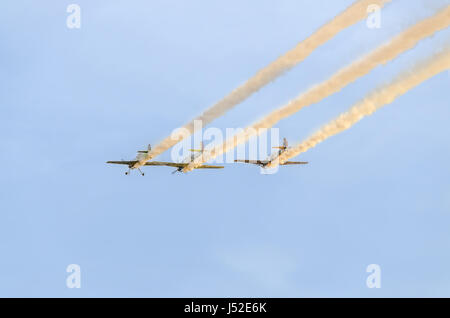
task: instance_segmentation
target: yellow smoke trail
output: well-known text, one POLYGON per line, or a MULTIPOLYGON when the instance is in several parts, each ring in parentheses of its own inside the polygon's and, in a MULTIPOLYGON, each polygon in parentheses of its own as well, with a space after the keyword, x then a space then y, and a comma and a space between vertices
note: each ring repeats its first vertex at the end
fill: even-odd
POLYGON ((239 134, 226 141, 221 145, 216 146, 202 157, 187 166, 183 171, 188 172, 201 165, 202 163, 207 162, 247 141, 251 137, 262 131, 262 128, 269 128, 273 126, 281 120, 292 115, 304 107, 319 102, 325 98, 339 91, 343 88, 359 78, 367 74, 379 65, 384 64, 392 60, 402 53, 412 48, 421 40, 434 34, 450 25, 450 5, 435 15, 419 22, 397 36, 389 42, 376 49, 367 55, 339 71, 326 81, 311 88, 297 98, 291 101, 286 105, 274 111, 239 134))
POLYGON ((391 103, 396 99, 430 78, 446 70, 450 69, 450 50, 448 49, 431 58, 426 62, 411 70, 388 85, 372 93, 349 110, 330 122, 303 142, 283 153, 282 155, 275 159, 273 163, 266 167, 271 168, 283 163, 289 159, 307 151, 328 138, 350 128, 364 117, 369 116, 382 107, 391 103))
MULTIPOLYGON (((367 8, 371 5, 377 5, 381 7, 393 0, 358 0, 339 15, 329 22, 320 28, 308 38, 301 42, 293 49, 281 56, 266 67, 262 69, 246 82, 234 90, 228 95, 208 109, 195 119, 182 127, 192 135, 195 131, 194 120, 201 120, 203 125, 207 125, 215 119, 221 116, 269 83, 307 58, 314 50, 328 41, 341 31, 349 27, 366 18, 367 14, 367 8)), ((148 155, 146 161, 164 152, 189 135, 180 136, 176 138, 169 136, 162 140, 148 155)))

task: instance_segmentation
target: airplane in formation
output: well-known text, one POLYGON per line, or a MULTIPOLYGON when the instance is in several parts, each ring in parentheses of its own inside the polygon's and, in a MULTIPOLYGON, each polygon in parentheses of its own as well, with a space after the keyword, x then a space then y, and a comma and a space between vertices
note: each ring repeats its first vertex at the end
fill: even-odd
MULTIPOLYGON (((288 142, 286 138, 283 138, 283 142, 282 146, 276 147, 272 147, 279 150, 271 154, 267 160, 246 160, 240 159, 234 160, 234 162, 241 163, 247 163, 251 164, 258 165, 263 168, 264 168, 282 154, 289 149, 288 142)), ((287 161, 279 165, 299 165, 308 164, 308 162, 292 161, 287 161)))
MULTIPOLYGON (((182 169, 187 166, 190 162, 194 161, 197 157, 203 155, 204 149, 203 143, 201 143, 201 149, 189 149, 193 153, 180 163, 169 162, 151 161, 144 161, 147 159, 147 155, 151 152, 151 146, 149 143, 147 150, 139 150, 137 153, 136 159, 131 161, 107 161, 108 164, 112 164, 127 165, 129 169, 125 174, 129 175, 132 170, 136 169, 140 172, 143 177, 144 175, 140 168, 143 166, 163 166, 174 167, 177 169, 171 173, 182 172, 182 169)), ((221 169, 225 166, 208 165, 201 165, 195 169, 221 169)))

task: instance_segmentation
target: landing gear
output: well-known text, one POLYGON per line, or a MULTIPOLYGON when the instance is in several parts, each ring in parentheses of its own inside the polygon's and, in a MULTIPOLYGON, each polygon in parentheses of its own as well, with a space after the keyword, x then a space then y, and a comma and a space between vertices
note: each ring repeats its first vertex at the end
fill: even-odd
POLYGON ((126 173, 125 171, 125 175, 129 175, 130 174, 130 170, 132 169, 129 169, 126 173))
POLYGON ((142 174, 140 175, 144 176, 144 174, 138 167, 138 171, 142 174))
POLYGON ((182 172, 182 168, 180 168, 176 169, 176 170, 172 172, 172 174, 176 174, 178 172, 182 172))

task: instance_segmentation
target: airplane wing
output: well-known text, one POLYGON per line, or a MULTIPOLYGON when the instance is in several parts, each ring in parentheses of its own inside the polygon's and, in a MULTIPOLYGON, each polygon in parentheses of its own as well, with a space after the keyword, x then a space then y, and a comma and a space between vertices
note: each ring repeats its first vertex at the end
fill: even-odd
POLYGON ((264 160, 234 160, 234 162, 246 163, 258 165, 264 165, 268 163, 268 161, 264 160))
MULTIPOLYGON (((264 166, 270 162, 266 160, 233 160, 236 162, 246 163, 253 164, 257 165, 264 166)), ((284 165, 293 165, 308 164, 308 162, 289 161, 288 161, 283 164, 284 165)))
POLYGON ((206 165, 202 165, 196 168, 197 169, 221 169, 225 167, 223 166, 207 165, 206 165))
POLYGON ((171 167, 182 168, 186 166, 188 164, 186 163, 182 163, 164 162, 154 161, 150 161, 145 163, 146 166, 167 166, 171 167))
POLYGON ((308 164, 308 162, 304 162, 292 161, 288 161, 282 164, 285 165, 297 165, 304 164, 308 164))
POLYGON ((114 164, 120 164, 127 165, 134 164, 138 161, 108 161, 105 163, 114 164))
MULTIPOLYGON (((182 168, 186 167, 189 163, 179 163, 167 162, 149 161, 151 162, 146 162, 145 166, 166 166, 178 168, 182 168)), ((223 166, 207 165, 203 165, 196 168, 199 169, 220 169, 225 167, 223 166)))

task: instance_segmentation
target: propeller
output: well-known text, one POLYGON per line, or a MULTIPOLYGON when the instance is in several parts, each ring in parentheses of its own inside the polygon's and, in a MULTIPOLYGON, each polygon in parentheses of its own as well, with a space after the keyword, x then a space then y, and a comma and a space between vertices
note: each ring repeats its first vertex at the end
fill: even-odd
POLYGON ((171 173, 172 174, 176 174, 177 172, 181 172, 182 170, 182 168, 177 168, 176 170, 171 173))

